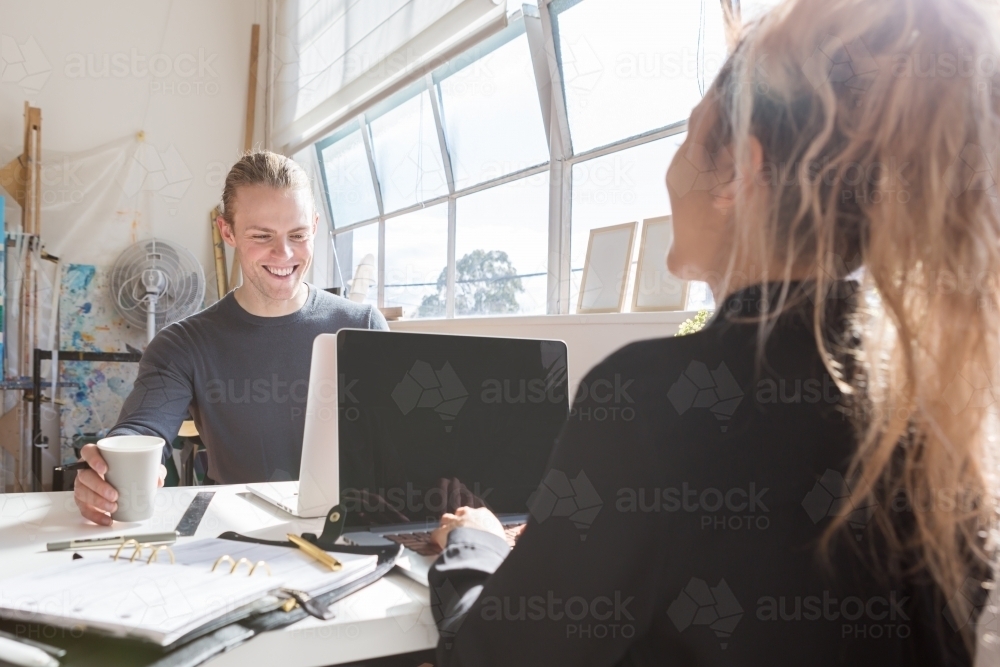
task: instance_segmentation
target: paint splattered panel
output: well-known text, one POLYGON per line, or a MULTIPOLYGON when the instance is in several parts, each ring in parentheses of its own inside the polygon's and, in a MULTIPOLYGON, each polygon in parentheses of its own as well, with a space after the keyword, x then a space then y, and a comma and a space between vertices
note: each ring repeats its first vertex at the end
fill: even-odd
MULTIPOLYGON (((126 343, 137 350, 145 347, 145 332, 127 325, 115 310, 111 299, 109 283, 111 268, 80 264, 67 264, 63 271, 59 310, 60 347, 65 350, 111 352, 127 352, 126 343)), ((75 387, 65 387, 59 390, 65 404, 61 407, 62 461, 75 461, 72 445, 74 435, 86 433, 106 433, 116 422, 123 402, 131 390, 138 370, 138 364, 128 363, 62 361, 60 365, 60 381, 73 383, 75 387)))

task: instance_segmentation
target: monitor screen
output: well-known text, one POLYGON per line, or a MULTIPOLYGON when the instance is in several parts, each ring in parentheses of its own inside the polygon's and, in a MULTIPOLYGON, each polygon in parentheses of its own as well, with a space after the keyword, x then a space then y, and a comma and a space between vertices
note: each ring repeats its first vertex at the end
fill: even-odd
POLYGON ((560 341, 354 330, 342 330, 338 335, 338 366, 340 499, 347 509, 348 525, 379 525, 435 520, 461 506, 484 506, 499 514, 526 514, 529 498, 541 480, 557 436, 568 414, 566 345, 560 341))

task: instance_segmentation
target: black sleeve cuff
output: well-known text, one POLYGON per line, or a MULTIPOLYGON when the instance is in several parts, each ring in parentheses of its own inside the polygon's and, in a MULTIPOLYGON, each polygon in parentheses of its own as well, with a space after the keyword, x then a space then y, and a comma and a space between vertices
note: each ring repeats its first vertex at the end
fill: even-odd
POLYGON ((478 598, 486 581, 498 569, 511 550, 505 539, 485 531, 472 528, 456 528, 449 533, 447 546, 431 568, 428 574, 432 612, 437 625, 440 637, 438 657, 442 664, 448 664, 447 656, 453 645, 454 638, 465 617, 478 598))

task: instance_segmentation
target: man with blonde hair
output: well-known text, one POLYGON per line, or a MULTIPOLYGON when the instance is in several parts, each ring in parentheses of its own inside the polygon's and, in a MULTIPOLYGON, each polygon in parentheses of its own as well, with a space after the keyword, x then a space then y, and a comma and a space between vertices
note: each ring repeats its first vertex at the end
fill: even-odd
MULTIPOLYGON (((302 281, 312 261, 318 219, 309 176, 289 158, 264 150, 246 153, 228 173, 222 197, 224 213, 215 220, 226 243, 237 250, 244 281, 215 304, 160 331, 143 353, 136 382, 110 435, 142 434, 158 436, 171 443, 189 411, 208 452, 208 476, 222 484, 294 479, 299 472, 312 344, 315 336, 345 328, 387 329, 386 321, 376 308, 337 297, 302 281)), ((111 525, 110 513, 116 510, 117 491, 102 477, 108 468, 95 445, 86 445, 81 453, 92 469, 77 475, 74 498, 84 517, 99 524, 111 525)))

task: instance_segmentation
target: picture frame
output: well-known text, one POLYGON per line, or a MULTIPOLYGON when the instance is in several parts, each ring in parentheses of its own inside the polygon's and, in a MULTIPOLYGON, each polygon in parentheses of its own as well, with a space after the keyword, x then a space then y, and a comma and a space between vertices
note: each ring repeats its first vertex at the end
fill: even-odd
POLYGON ((621 312, 625 302, 629 273, 637 222, 631 222, 622 224, 592 229, 590 233, 578 298, 577 313, 581 314, 621 312))
POLYGON ((678 278, 669 273, 666 266, 666 256, 670 248, 673 237, 672 214, 643 220, 636 272, 633 281, 631 311, 639 312, 683 311, 686 307, 689 282, 678 278))

